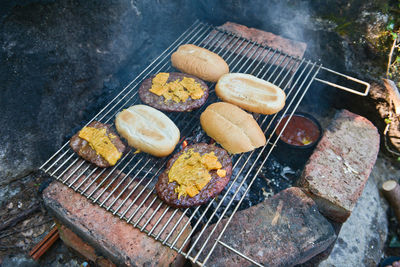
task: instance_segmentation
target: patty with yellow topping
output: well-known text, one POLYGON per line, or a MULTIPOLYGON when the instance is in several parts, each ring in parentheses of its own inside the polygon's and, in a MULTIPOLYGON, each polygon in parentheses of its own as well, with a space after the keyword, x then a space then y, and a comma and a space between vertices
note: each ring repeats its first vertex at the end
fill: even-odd
POLYGON ((111 130, 109 125, 94 121, 83 128, 70 139, 70 146, 76 153, 84 159, 94 164, 99 167, 109 167, 115 165, 122 155, 126 147, 116 134, 111 130))
POLYGON ((139 88, 139 96, 144 103, 160 110, 167 111, 183 112, 184 111, 191 111, 200 107, 206 102, 209 92, 207 84, 197 77, 187 74, 175 72, 165 73, 161 72, 152 76, 144 81, 139 88))
POLYGON ((169 205, 174 207, 181 208, 196 206, 206 203, 212 198, 216 197, 225 187, 229 182, 232 172, 232 165, 231 158, 225 150, 214 145, 209 145, 205 143, 197 143, 199 144, 190 145, 172 157, 168 162, 166 166, 166 170, 159 176, 156 186, 157 195, 165 202, 169 205))

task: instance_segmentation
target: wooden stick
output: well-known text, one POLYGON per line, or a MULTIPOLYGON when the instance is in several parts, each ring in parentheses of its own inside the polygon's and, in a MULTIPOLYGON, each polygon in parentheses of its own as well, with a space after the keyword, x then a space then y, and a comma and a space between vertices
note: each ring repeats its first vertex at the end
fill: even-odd
POLYGON ((400 187, 398 183, 396 181, 392 180, 388 180, 382 185, 383 193, 387 200, 391 206, 395 213, 395 215, 398 221, 399 224, 400 222, 400 187))
POLYGON ((1 231, 9 227, 11 227, 15 225, 29 216, 33 213, 37 211, 40 207, 38 204, 34 204, 33 206, 21 212, 16 216, 12 218, 1 224, 0 225, 0 231, 1 231))
POLYGON ((34 260, 38 260, 54 243, 59 237, 58 229, 55 225, 50 232, 45 236, 43 240, 38 243, 30 252, 29 254, 34 260))

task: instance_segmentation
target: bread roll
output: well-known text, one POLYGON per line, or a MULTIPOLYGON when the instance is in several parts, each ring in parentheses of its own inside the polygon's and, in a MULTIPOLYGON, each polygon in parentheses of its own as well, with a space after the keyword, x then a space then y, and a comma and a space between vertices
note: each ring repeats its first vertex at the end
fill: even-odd
POLYGON ((180 138, 180 134, 179 130, 172 120, 171 120, 163 113, 149 106, 143 105, 136 105, 128 108, 117 114, 115 124, 118 133, 127 140, 129 145, 139 150, 158 157, 166 156, 173 152, 174 149, 180 138))
POLYGON ((251 151, 266 144, 266 138, 258 124, 252 116, 252 115, 248 113, 236 106, 228 103, 220 102, 209 105, 201 115, 200 118, 201 125, 205 132, 230 153, 234 154, 251 151))
POLYGON ((217 83, 215 91, 219 98, 226 102, 234 104, 248 111, 263 114, 273 114, 279 112, 284 107, 286 96, 284 91, 271 83, 249 74, 237 73, 230 73, 222 76, 217 83))
POLYGON ((191 44, 186 44, 179 47, 177 51, 173 53, 171 57, 172 65, 176 68, 185 73, 191 74, 200 78, 207 81, 213 82, 217 82, 220 77, 224 74, 229 73, 229 67, 225 61, 218 55, 204 48, 199 47, 191 44))

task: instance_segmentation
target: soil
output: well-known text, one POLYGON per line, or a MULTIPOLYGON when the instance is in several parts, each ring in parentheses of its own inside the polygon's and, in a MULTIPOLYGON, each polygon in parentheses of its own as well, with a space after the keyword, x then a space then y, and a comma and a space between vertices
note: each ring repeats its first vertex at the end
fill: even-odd
POLYGON ((80 266, 85 260, 71 251, 59 240, 36 262, 29 257, 29 253, 32 248, 45 237, 48 232, 54 227, 54 222, 51 216, 46 210, 41 202, 41 191, 52 181, 48 179, 35 174, 32 174, 8 184, 0 185, 0 225, 7 221, 16 217, 24 211, 39 203, 39 209, 32 213, 27 217, 13 226, 7 228, 0 231, 0 266, 80 266))

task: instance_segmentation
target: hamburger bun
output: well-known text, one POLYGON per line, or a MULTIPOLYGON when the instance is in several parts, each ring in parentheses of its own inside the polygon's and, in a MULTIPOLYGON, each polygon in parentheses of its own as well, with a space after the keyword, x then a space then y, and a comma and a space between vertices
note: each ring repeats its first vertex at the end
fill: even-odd
POLYGON ((115 124, 118 133, 127 140, 129 145, 139 150, 150 154, 157 157, 163 157, 168 155, 173 152, 174 149, 180 138, 180 132, 176 125, 163 113, 149 106, 143 105, 135 105, 118 113, 116 117, 115 124))
POLYGON ((224 74, 229 73, 229 67, 225 61, 218 55, 204 48, 202 48, 192 44, 186 44, 180 46, 177 51, 172 54, 171 59, 172 65, 176 68, 185 73, 191 74, 204 80, 211 82, 217 82, 220 77, 224 74))
POLYGON ((277 113, 284 107, 285 103, 286 95, 284 91, 271 83, 249 74, 237 73, 230 73, 222 76, 219 80, 215 88, 215 91, 218 97, 225 101, 236 105, 248 111, 267 115, 277 113))
POLYGON ((236 106, 228 103, 220 102, 209 105, 200 117, 201 126, 206 133, 230 153, 233 154, 241 153, 251 151, 266 144, 266 139, 263 132, 251 114, 248 113, 236 106))

